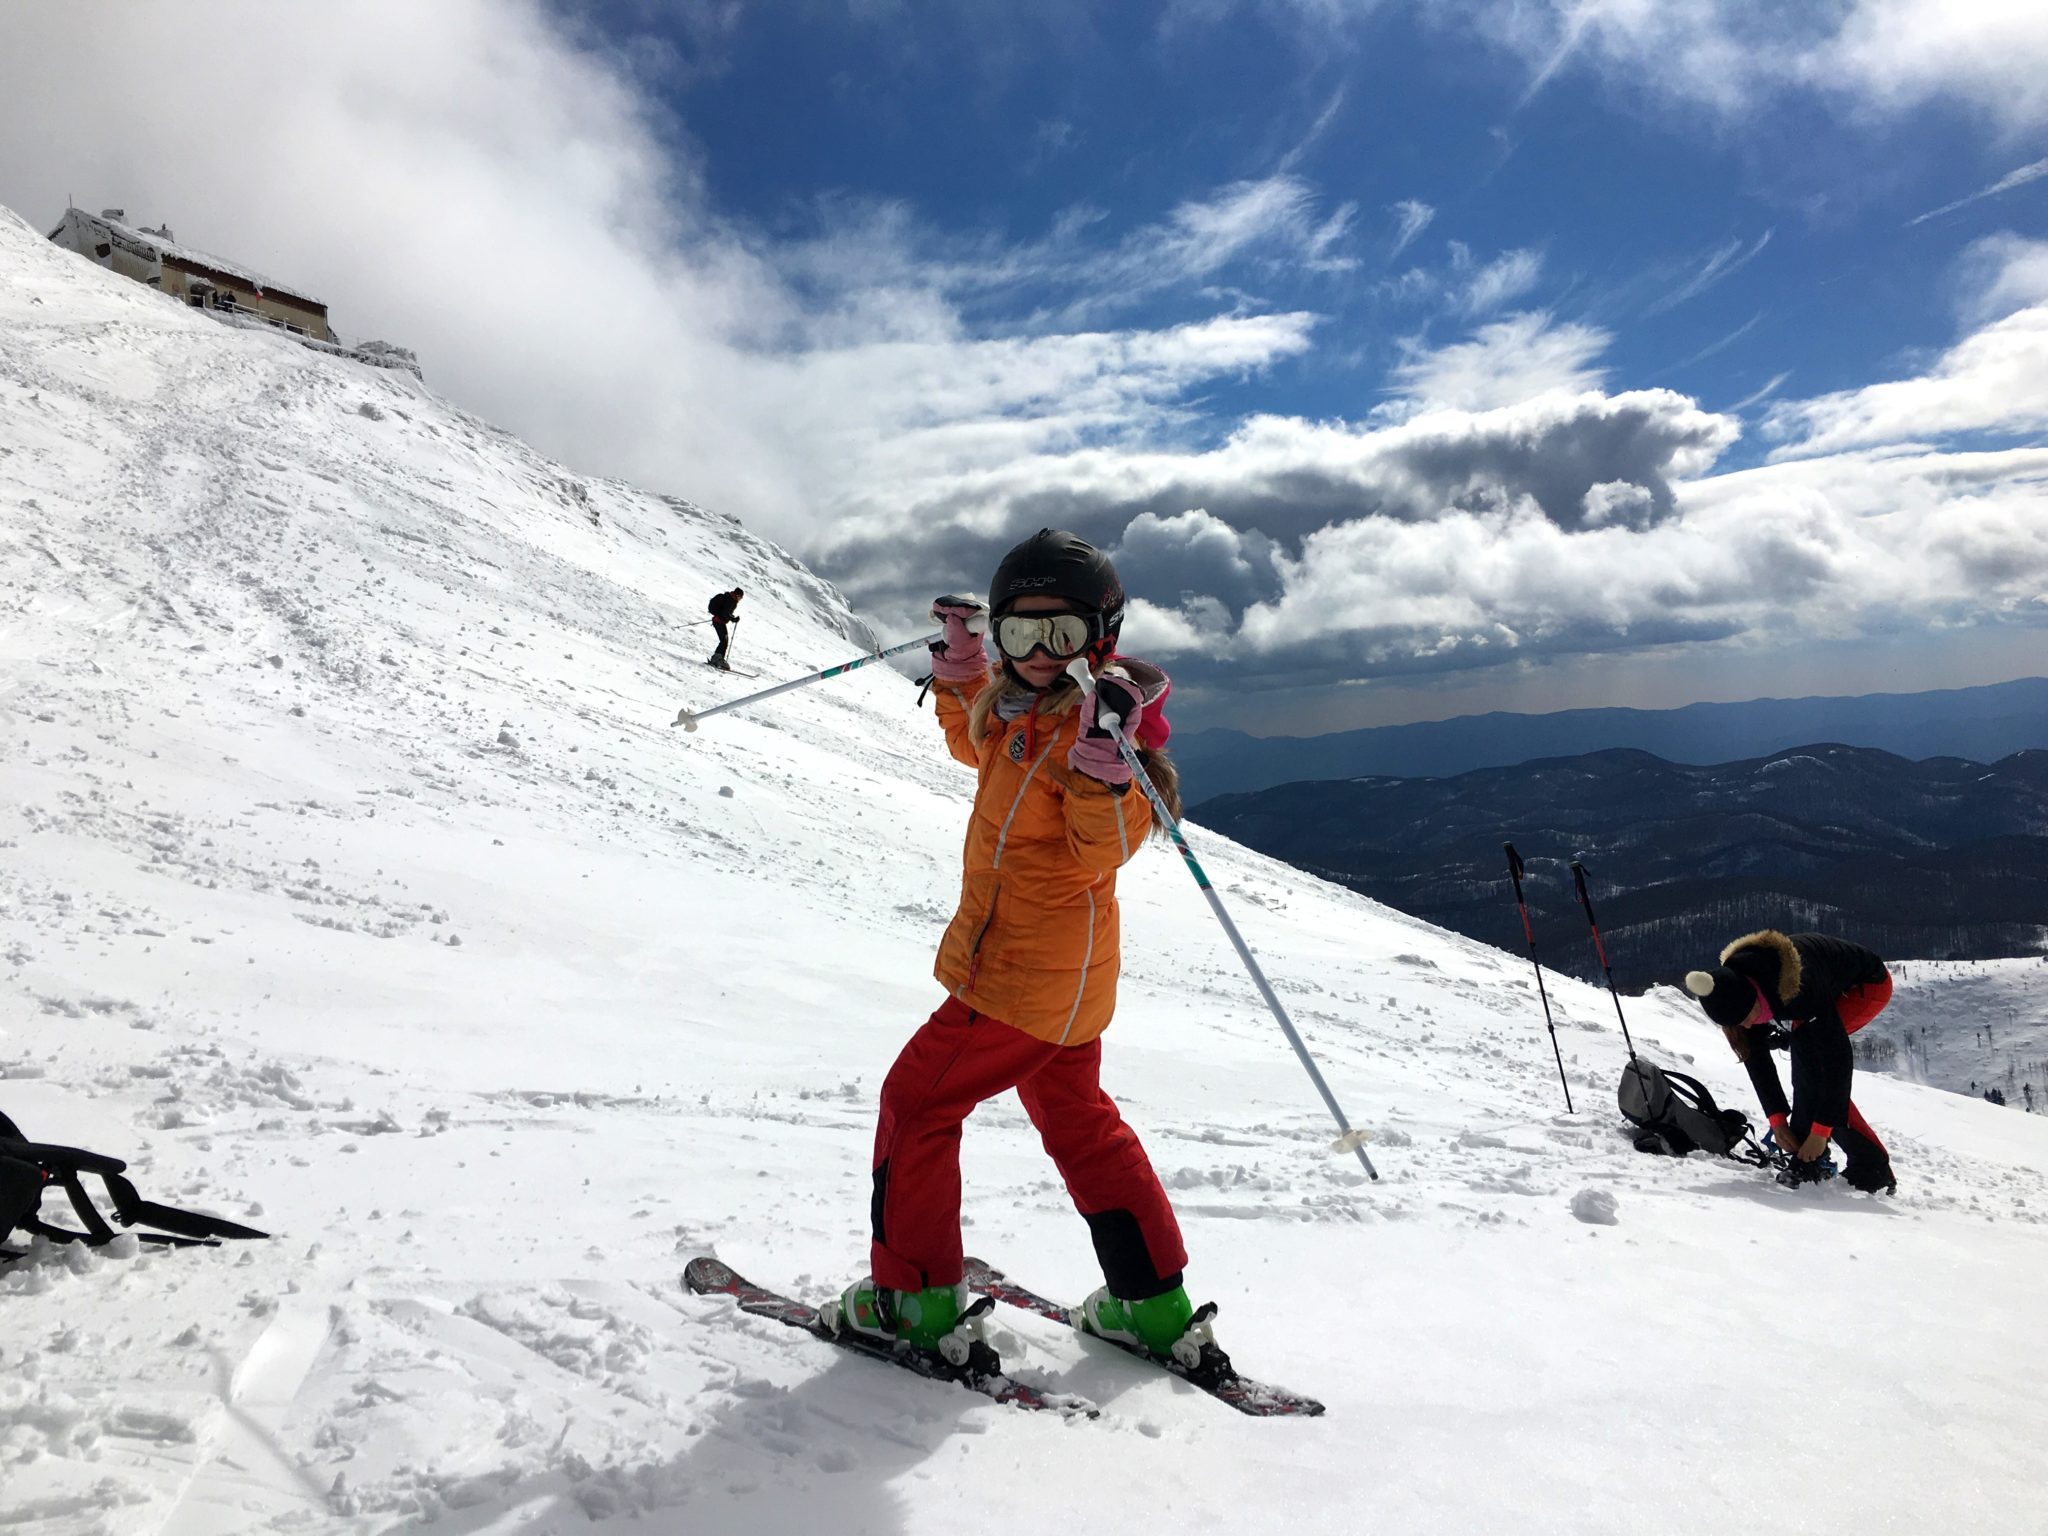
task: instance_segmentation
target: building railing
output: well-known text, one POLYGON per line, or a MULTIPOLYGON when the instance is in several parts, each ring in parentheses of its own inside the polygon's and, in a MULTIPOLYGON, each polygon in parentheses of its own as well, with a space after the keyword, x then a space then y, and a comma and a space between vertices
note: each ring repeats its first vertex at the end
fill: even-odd
POLYGON ((353 346, 338 341, 327 341, 313 336, 303 328, 263 314, 246 306, 206 305, 205 310, 224 322, 241 327, 285 331, 302 345, 371 366, 408 372, 423 380, 423 373, 414 355, 409 351, 379 343, 365 343, 353 346))

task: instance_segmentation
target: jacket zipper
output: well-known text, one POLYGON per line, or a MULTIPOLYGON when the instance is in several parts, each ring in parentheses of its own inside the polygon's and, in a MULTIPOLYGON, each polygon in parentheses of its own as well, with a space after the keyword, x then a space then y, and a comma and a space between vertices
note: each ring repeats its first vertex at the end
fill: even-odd
POLYGON ((1029 764, 1009 813, 1004 822, 992 868, 997 877, 992 889, 988 907, 970 948, 970 968, 962 990, 971 989, 978 974, 980 949, 993 919, 1000 896, 1000 863, 1009 825, 1017 810, 1041 761, 1032 761, 1030 756, 1035 734, 1031 726, 1036 714, 1036 700, 1033 709, 1025 718, 1026 760, 1029 764))

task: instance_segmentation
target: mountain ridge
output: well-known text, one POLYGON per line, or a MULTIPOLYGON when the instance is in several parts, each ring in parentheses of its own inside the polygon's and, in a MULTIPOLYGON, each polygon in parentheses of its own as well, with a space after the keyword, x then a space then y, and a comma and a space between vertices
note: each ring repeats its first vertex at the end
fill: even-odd
POLYGON ((1708 764, 1743 759, 1821 741, 1880 748, 1914 760, 1942 754, 1991 761, 2026 748, 2048 748, 2048 676, 1963 688, 1847 696, 1770 697, 1735 703, 1697 703, 1660 711, 1611 706, 1529 714, 1501 711, 1304 737, 1255 737, 1235 730, 1207 729, 1176 734, 1175 757, 1201 799, 1297 781, 1383 774, 1399 777, 1436 777, 1612 748, 1634 747, 1675 762, 1708 764))
POLYGON ((1989 765, 1951 756, 1917 760, 1841 743, 1814 743, 1720 765, 1677 764, 1637 748, 1615 748, 1432 779, 1382 776, 1304 781, 1199 802, 1190 814, 1234 838, 1451 930, 1512 949, 1520 938, 1500 844, 1512 840, 1533 870, 1527 888, 1539 943, 1565 973, 1599 980, 1565 866, 1583 856, 1598 884, 1595 896, 1618 979, 1633 989, 1672 979, 1735 933, 1760 926, 1833 928, 1897 958, 1981 959, 2038 953, 2048 935, 2048 750, 2028 749, 1989 765))

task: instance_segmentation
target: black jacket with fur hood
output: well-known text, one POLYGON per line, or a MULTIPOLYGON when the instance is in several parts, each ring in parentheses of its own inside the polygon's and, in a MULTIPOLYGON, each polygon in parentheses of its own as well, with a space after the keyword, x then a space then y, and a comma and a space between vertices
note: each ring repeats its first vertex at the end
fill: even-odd
POLYGON ((1782 1034, 1756 1029, 1745 1065, 1764 1111, 1769 1116, 1788 1115, 1795 1133, 1803 1135, 1814 1126, 1839 1127, 1848 1121, 1854 1055, 1837 1007, 1842 995, 1855 987, 1882 982, 1889 976, 1880 957, 1865 947, 1838 938, 1810 933, 1788 935, 1768 929, 1737 939, 1722 951, 1721 963, 1756 982, 1783 1028, 1782 1034), (1794 1101, 1789 1105, 1769 1051, 1781 1043, 1786 1048, 1791 1068, 1794 1101))

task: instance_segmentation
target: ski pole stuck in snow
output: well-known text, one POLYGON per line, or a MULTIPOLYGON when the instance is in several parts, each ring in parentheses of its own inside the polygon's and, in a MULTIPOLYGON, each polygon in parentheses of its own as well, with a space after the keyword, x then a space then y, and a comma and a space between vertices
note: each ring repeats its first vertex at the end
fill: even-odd
POLYGON ((703 719, 831 678, 901 653, 929 645, 941 637, 943 632, 936 632, 894 646, 878 650, 843 664, 829 668, 723 703, 698 711, 682 709, 672 724, 684 726, 686 732, 694 732, 703 719))
POLYGON ((1522 877, 1526 867, 1511 841, 1504 845, 1517 902, 1536 975, 1538 989, 1566 1100, 1568 1114, 1575 1113, 1548 1002, 1530 920, 1523 893, 1522 877))
POLYGON ((1613 999, 1628 1055, 1632 1064, 1636 1057, 1619 996, 1613 980, 1611 967, 1588 893, 1586 873, 1581 861, 1574 859, 1569 866, 1573 876, 1577 897, 1588 919, 1597 955, 1603 967, 1608 988, 1613 999))
MULTIPOLYGON (((1367 1135, 1351 1126, 1275 992, 1228 913, 1184 837, 1178 820, 1173 816, 1124 733, 1118 716, 1098 710, 1094 720, 1109 732, 1134 779, 1146 795, 1272 1013, 1273 1013, 1342 1133, 1332 1150, 1354 1152, 1372 1180, 1379 1177, 1363 1145, 1367 1135)), ((1085 694, 1092 695, 1096 684, 1085 657, 1076 657, 1067 670, 1085 694)))

